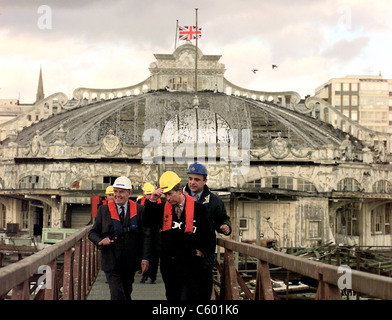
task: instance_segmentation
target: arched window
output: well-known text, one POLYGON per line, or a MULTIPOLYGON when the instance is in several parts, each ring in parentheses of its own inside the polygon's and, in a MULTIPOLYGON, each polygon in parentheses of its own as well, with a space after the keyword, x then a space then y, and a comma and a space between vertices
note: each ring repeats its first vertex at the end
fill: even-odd
POLYGON ((372 191, 374 193, 392 193, 392 185, 389 181, 385 180, 379 180, 373 184, 372 191))
POLYGON ((268 188, 273 188, 291 190, 310 192, 317 192, 316 188, 313 183, 300 178, 286 177, 266 177, 266 178, 254 180, 246 183, 245 187, 252 188, 259 188, 263 187, 268 188))
POLYGON ((201 143, 229 143, 233 138, 228 123, 219 115, 208 110, 202 109, 190 109, 182 112, 170 120, 166 125, 162 135, 162 143, 192 143, 196 142, 201 143))
POLYGON ((345 178, 341 180, 340 180, 337 186, 337 190, 340 191, 347 191, 356 192, 361 190, 360 185, 358 181, 352 178, 345 178))
POLYGON ((40 176, 35 175, 31 175, 25 177, 20 180, 19 184, 19 188, 22 189, 49 189, 50 187, 48 180, 40 176))

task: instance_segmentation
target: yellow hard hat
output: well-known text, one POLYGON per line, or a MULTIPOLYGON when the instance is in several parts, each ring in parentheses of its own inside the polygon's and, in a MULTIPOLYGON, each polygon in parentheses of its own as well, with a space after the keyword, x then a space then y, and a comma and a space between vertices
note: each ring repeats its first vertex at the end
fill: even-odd
POLYGON ((114 194, 114 191, 113 186, 108 186, 106 189, 105 194, 114 194))
POLYGON ((150 183, 145 183, 142 188, 143 192, 146 194, 153 194, 151 193, 155 190, 154 186, 150 183))
POLYGON ((181 178, 175 173, 171 171, 166 171, 168 172, 163 173, 161 177, 160 178, 160 188, 162 188, 164 193, 165 193, 173 189, 173 187, 177 185, 181 180, 181 178))

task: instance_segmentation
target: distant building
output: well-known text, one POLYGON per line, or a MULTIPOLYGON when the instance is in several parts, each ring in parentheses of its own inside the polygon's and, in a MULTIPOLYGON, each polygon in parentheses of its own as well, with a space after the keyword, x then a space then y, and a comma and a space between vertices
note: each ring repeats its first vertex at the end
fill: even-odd
POLYGON ((375 131, 387 133, 392 133, 392 80, 383 79, 381 74, 377 76, 347 76, 339 78, 333 78, 315 89, 315 96, 327 101, 347 117, 365 127, 375 131))
MULTIPOLYGON (((16 118, 18 116, 22 114, 27 112, 28 109, 33 107, 33 104, 20 104, 19 99, 0 99, 0 124, 16 118)), ((35 103, 39 102, 45 98, 43 88, 42 67, 40 69, 37 92, 36 95, 36 99, 35 103)), ((34 121, 38 120, 39 116, 35 114, 35 118, 28 114, 29 121, 34 121)))
POLYGON ((30 107, 33 105, 20 105, 18 99, 0 99, 0 124, 12 119, 13 119, 19 115, 22 114, 26 107, 30 107))

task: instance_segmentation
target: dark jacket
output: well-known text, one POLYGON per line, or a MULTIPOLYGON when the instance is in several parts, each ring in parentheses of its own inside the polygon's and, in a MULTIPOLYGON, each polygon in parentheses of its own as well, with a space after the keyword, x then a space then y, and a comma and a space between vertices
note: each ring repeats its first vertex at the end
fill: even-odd
MULTIPOLYGON (((101 261, 101 266, 103 271, 109 271, 113 270, 116 264, 121 264, 124 266, 132 268, 136 271, 140 268, 140 263, 142 259, 149 260, 150 248, 150 230, 142 225, 143 206, 138 204, 137 205, 137 230, 125 232, 123 235, 114 240, 114 243, 107 246, 100 246, 99 248, 102 254, 101 261)), ((109 210, 108 205, 103 205, 98 208, 97 214, 93 228, 89 231, 88 239, 98 246, 99 242, 106 237, 113 238, 114 232, 114 228, 109 210)), ((130 227, 129 222, 129 205, 128 207, 128 211, 124 220, 123 227, 130 227)))
MULTIPOLYGON (((229 235, 232 231, 230 218, 227 214, 223 201, 217 196, 211 192, 207 185, 205 184, 203 192, 197 202, 204 205, 206 208, 208 213, 208 217, 213 229, 214 230, 219 233, 223 233, 220 228, 221 225, 225 224, 229 226, 230 230, 229 235)), ((192 195, 190 190, 188 184, 184 188, 184 194, 192 195)))
MULTIPOLYGON (((195 203, 194 210, 194 223, 193 227, 194 232, 189 234, 184 232, 185 224, 186 209, 185 208, 179 220, 173 209, 172 216, 173 214, 172 227, 170 230, 162 231, 160 233, 161 250, 160 254, 162 259, 167 258, 175 258, 181 261, 186 261, 189 263, 196 258, 196 249, 200 251, 205 255, 213 253, 215 249, 216 240, 207 216, 205 206, 195 203)), ((150 201, 145 202, 144 220, 146 227, 158 226, 160 230, 162 230, 163 222, 164 207, 165 203, 158 204, 150 201)))

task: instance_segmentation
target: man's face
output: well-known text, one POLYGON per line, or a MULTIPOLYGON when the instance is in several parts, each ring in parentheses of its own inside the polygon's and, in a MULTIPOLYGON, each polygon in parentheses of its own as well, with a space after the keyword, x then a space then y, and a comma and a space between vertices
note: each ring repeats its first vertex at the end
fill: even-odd
POLYGON ((150 199, 151 195, 152 194, 144 194, 144 196, 146 199, 150 199))
POLYGON ((180 190, 176 191, 170 190, 170 191, 164 194, 167 200, 170 204, 174 206, 179 204, 182 203, 183 197, 182 193, 180 190))
POLYGON ((109 200, 114 200, 114 194, 106 194, 106 198, 109 202, 109 200))
POLYGON ((123 205, 127 202, 129 197, 131 194, 131 190, 116 188, 114 188, 114 200, 117 205, 123 205))
POLYGON ((188 185, 191 191, 195 193, 199 193, 203 190, 205 185, 206 185, 207 180, 206 178, 205 180, 203 175, 195 174, 188 174, 188 185))

